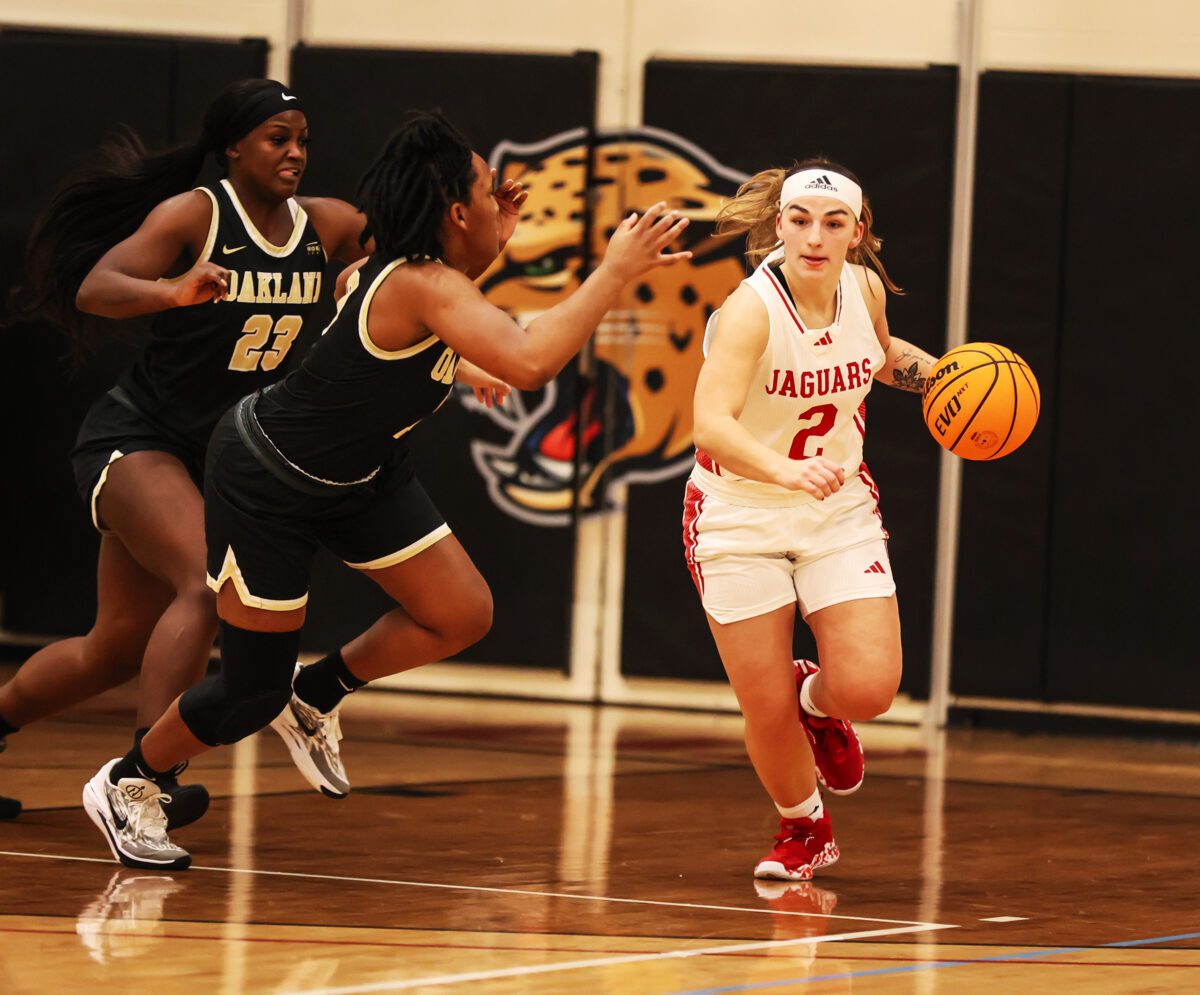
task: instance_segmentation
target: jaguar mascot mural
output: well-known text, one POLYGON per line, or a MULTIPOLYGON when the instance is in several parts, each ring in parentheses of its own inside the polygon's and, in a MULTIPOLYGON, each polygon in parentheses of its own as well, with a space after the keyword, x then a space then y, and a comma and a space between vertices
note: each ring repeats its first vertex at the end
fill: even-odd
POLYGON ((488 298, 524 325, 572 292, 602 257, 607 240, 622 217, 661 201, 692 219, 681 246, 695 252, 690 264, 655 269, 628 287, 619 305, 607 314, 588 349, 533 403, 515 392, 504 406, 490 409, 467 404, 504 428, 506 442, 472 441, 472 457, 495 502, 509 514, 536 525, 567 525, 577 493, 582 511, 604 508, 606 488, 613 483, 658 480, 684 473, 692 461, 692 396, 701 361, 706 320, 744 276, 741 240, 712 237, 717 210, 746 176, 721 165, 698 147, 667 131, 644 128, 609 135, 570 131, 535 144, 500 143, 490 158, 501 179, 521 179, 530 193, 516 233, 479 283, 488 298))

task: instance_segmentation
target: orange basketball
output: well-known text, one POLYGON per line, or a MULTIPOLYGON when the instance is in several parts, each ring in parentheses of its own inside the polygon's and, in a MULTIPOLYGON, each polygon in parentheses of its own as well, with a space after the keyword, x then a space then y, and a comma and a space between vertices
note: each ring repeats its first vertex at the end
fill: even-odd
POLYGON ((1035 377, 1027 363, 1006 347, 990 343, 967 343, 948 352, 934 365, 926 382, 923 409, 924 420, 933 438, 944 448, 958 456, 972 460, 993 460, 1011 453, 1026 441, 1036 424, 1040 410, 1040 391, 1035 377))

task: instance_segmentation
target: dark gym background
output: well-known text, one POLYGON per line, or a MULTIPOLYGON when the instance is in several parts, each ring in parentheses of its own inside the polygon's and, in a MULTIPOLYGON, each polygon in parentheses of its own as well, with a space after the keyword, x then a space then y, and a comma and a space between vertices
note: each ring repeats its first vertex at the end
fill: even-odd
POLYGON ((996 465, 965 466, 952 687, 959 694, 1193 710, 1200 707, 1196 667, 1199 645, 1194 624, 1200 594, 1195 564, 1200 551, 1189 455, 1191 337, 1196 323, 1189 313, 1200 199, 1196 178, 1200 136, 1190 124, 1200 115, 1200 83, 1193 80, 987 73, 981 83, 970 323, 972 338, 1004 342, 1028 360, 1040 379, 1043 402, 1040 424, 1026 447, 996 465))
MULTIPOLYGON (((266 42, 225 43, 6 30, 0 33, 0 115, 7 135, 0 145, 0 301, 18 279, 24 244, 34 219, 59 181, 119 124, 131 125, 151 148, 194 140, 205 106, 227 81, 265 73, 266 42)), ((84 414, 94 399, 111 385, 134 353, 131 345, 114 340, 75 370, 66 354, 65 340, 47 324, 26 324, 0 329, 3 390, 0 394, 0 437, 3 441, 3 485, 0 501, 0 589, 3 628, 19 633, 76 634, 86 632, 95 616, 95 575, 98 538, 76 493, 67 458, 84 414)))
MULTIPOLYGON (((1032 363, 1044 395, 1041 423, 1024 449, 997 463, 965 466, 952 686, 956 695, 1200 709, 1193 668, 1199 646, 1190 622, 1200 593, 1193 566, 1200 550, 1187 462, 1191 242, 1200 225, 1200 135, 1189 125, 1200 113, 1200 82, 992 72, 981 78, 969 338, 1006 343, 1032 363)), ((644 121, 692 140, 723 163, 748 172, 819 151, 856 170, 875 206, 889 272, 910 293, 888 305, 894 333, 937 353, 943 345, 957 70, 846 69, 653 61, 646 66, 644 121)), ((0 99, 8 138, 0 147, 0 287, 13 284, 30 223, 59 178, 118 122, 130 124, 153 146, 191 139, 206 101, 228 80, 264 73, 266 45, 5 30, 0 35, 0 99)), ((498 140, 534 141, 569 128, 594 126, 597 58, 299 48, 293 54, 293 85, 305 98, 315 139, 303 193, 345 196, 403 108, 440 105, 485 155, 498 140)), ((96 538, 73 488, 66 457, 85 409, 128 360, 130 347, 115 342, 72 372, 57 333, 38 324, 3 329, 3 522, 0 538, 1 626, 13 633, 66 634, 85 632, 93 616, 96 538)), ((555 670, 566 662, 574 553, 571 529, 535 529, 495 510, 471 464, 467 444, 492 424, 452 404, 413 441, 422 477, 495 590, 497 629, 463 658, 555 670)), ((681 479, 630 486, 622 662, 627 674, 720 678, 720 669, 678 549, 681 479)), ((907 664, 904 688, 919 698, 927 692, 938 452, 925 433, 914 398, 882 388, 871 395, 867 457, 880 488, 900 590, 907 664)), ((370 583, 325 560, 316 577, 307 648, 323 648, 355 632, 385 605, 370 583)))

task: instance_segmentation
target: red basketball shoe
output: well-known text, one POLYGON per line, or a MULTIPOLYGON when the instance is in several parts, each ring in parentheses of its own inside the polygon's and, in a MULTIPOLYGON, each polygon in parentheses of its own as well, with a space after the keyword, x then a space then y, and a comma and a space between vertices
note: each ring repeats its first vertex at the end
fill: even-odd
POLYGON ((833 839, 830 816, 826 813, 819 819, 781 819, 774 849, 757 863, 753 876, 760 878, 801 881, 810 880, 816 868, 832 865, 838 860, 840 853, 833 839))
MULTIPOLYGON (((827 717, 817 717, 809 714, 800 705, 799 716, 812 746, 819 782, 833 794, 846 795, 854 793, 862 784, 865 766, 862 746, 850 721, 827 717)), ((816 664, 807 660, 795 660, 797 696, 804 679, 820 670, 816 664)))

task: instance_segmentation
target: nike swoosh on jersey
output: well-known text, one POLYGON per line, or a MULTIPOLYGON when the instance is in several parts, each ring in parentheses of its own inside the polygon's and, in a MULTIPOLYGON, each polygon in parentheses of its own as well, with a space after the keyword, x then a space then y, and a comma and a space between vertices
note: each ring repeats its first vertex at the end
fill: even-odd
POLYGON ((226 255, 235 253, 242 250, 242 249, 246 248, 246 245, 239 246, 234 248, 231 248, 226 245, 222 245, 222 252, 226 255))

